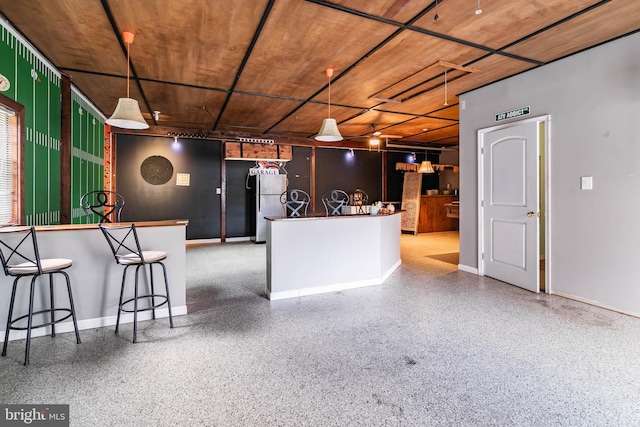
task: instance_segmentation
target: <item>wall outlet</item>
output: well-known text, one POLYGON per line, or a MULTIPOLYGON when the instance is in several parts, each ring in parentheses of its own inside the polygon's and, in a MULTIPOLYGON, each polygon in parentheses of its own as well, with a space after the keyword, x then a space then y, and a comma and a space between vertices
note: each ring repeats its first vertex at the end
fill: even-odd
POLYGON ((222 188, 218 187, 216 189, 216 194, 219 195, 221 194, 221 189, 222 188))
POLYGON ((581 189, 584 190, 592 190, 593 188, 593 177, 589 176, 585 176, 581 177, 581 189))

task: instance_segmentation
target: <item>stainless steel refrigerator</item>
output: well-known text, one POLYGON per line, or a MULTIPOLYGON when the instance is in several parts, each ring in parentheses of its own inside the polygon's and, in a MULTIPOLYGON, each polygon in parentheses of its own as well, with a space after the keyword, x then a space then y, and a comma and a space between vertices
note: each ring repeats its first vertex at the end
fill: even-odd
POLYGON ((279 198, 283 192, 287 190, 287 174, 279 174, 277 175, 256 175, 253 182, 253 187, 255 190, 255 236, 251 239, 257 243, 261 243, 266 241, 267 229, 267 222, 264 217, 278 217, 284 215, 284 210, 279 198))

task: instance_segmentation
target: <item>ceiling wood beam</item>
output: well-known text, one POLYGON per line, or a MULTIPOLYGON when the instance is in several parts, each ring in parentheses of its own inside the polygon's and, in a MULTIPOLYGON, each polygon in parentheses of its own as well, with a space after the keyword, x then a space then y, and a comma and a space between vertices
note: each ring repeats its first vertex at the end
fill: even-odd
MULTIPOLYGON (((404 28, 399 28, 360 58, 353 63, 348 67, 333 78, 334 83, 337 81, 377 51, 383 47, 404 31, 404 28)), ((328 83, 310 96, 305 102, 294 109, 271 126, 267 131, 271 130, 297 112, 301 108, 322 92, 328 88, 328 83)), ((305 0, 319 5, 332 7, 338 10, 353 12, 358 12, 343 7, 322 1, 316 0, 305 0)), ((407 22, 413 23, 429 12, 432 6, 430 5, 417 14, 407 22)), ((372 15, 364 14, 367 18, 372 15)), ((382 101, 378 106, 383 104, 382 101)), ((313 135, 309 135, 310 139, 313 135)), ((389 21, 391 23, 396 21, 389 21)))
POLYGON ((249 46, 245 54, 231 87, 229 89, 228 94, 220 110, 217 118, 212 128, 214 131, 220 122, 221 118, 225 111, 230 99, 233 94, 244 69, 252 53, 257 41, 272 10, 275 0, 270 0, 267 5, 249 46))

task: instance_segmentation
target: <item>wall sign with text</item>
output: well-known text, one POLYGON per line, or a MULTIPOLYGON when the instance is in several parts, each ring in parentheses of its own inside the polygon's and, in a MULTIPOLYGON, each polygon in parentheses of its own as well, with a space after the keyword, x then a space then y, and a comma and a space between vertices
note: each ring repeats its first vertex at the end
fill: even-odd
POLYGON ((523 107, 515 109, 510 111, 497 114, 496 113, 495 120, 496 122, 509 119, 526 115, 530 114, 530 106, 525 106, 527 107, 523 107))

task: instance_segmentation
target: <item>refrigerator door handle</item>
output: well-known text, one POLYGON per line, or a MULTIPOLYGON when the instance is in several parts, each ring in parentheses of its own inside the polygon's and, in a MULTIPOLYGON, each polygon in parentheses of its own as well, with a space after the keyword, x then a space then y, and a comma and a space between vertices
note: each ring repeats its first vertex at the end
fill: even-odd
POLYGON ((257 174, 255 179, 256 185, 256 199, 257 211, 260 212, 261 204, 260 205, 261 193, 261 185, 260 178, 257 174))

